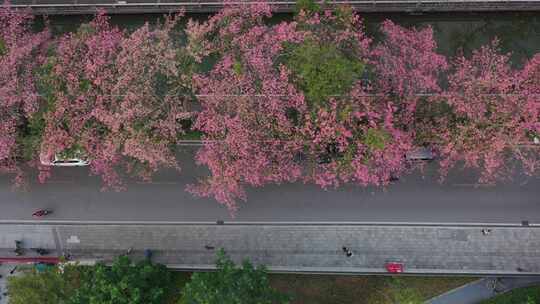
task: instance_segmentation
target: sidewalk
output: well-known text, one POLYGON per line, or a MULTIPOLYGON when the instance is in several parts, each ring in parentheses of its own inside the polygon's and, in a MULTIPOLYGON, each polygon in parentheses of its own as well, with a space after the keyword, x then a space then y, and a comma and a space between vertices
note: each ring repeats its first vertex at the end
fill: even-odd
POLYGON ((456 303, 465 304, 476 304, 488 299, 516 288, 526 287, 536 285, 540 285, 540 277, 501 277, 497 278, 493 277, 487 277, 447 292, 428 301, 424 304, 452 304, 456 303))
POLYGON ((272 271, 297 272, 374 273, 385 273, 384 264, 390 261, 399 261, 405 264, 405 272, 417 274, 473 274, 477 275, 540 274, 540 227, 491 227, 490 235, 483 235, 480 227, 392 226, 332 225, 230 225, 201 225, 197 224, 159 225, 23 225, 2 224, 0 228, 0 253, 9 251, 16 239, 21 239, 31 245, 67 253, 77 260, 98 260, 111 261, 114 257, 125 253, 128 248, 132 248, 132 257, 142 258, 145 249, 152 249, 154 261, 179 269, 209 269, 214 267, 216 249, 223 248, 236 263, 247 257, 256 264, 265 264, 272 271), (343 245, 350 248, 354 255, 348 258, 342 250, 343 245))

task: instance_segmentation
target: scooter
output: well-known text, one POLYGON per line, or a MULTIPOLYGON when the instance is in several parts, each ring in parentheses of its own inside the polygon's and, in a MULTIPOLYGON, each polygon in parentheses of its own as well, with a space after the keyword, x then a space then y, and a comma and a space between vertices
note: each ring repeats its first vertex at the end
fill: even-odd
POLYGON ((49 250, 41 248, 30 248, 39 254, 41 256, 49 254, 49 250))
POLYGON ((36 218, 40 218, 47 215, 51 214, 54 212, 51 210, 42 209, 38 210, 32 214, 32 217, 36 218))
POLYGON ((15 247, 16 247, 14 251, 17 257, 18 256, 24 255, 24 250, 22 246, 22 241, 18 240, 15 240, 15 247))

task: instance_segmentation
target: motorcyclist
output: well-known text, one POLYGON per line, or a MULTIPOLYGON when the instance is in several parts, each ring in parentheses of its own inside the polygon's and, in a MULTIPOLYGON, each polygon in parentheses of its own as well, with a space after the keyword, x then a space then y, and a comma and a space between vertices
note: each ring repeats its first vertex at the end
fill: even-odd
POLYGON ((49 214, 53 212, 52 211, 43 209, 39 209, 41 210, 38 210, 31 215, 34 217, 41 217, 49 214))

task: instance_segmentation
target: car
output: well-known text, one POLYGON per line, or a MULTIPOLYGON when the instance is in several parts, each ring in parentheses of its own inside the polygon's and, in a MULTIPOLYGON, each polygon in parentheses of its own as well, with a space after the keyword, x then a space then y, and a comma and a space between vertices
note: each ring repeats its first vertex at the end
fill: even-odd
POLYGON ((90 162, 87 158, 83 156, 75 157, 63 157, 56 153, 52 159, 48 159, 43 153, 41 156, 40 154, 40 162, 42 165, 49 166, 73 167, 82 166, 86 166, 90 164, 90 162))
POLYGON ((418 148, 413 148, 413 149, 406 153, 405 158, 409 161, 431 161, 435 159, 435 155, 432 149, 428 147, 416 147, 418 148))

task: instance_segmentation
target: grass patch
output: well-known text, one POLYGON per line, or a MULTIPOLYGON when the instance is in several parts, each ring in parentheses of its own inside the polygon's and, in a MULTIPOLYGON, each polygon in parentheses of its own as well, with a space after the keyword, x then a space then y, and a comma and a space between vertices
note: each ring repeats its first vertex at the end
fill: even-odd
POLYGON ((408 277, 369 276, 311 275, 273 274, 269 276, 272 286, 282 292, 293 295, 293 300, 290 304, 333 304, 359 303, 374 304, 392 304, 396 303, 409 304, 415 304, 475 280, 473 277, 408 277))
POLYGON ((509 303, 516 304, 533 304, 540 303, 540 286, 534 286, 532 287, 520 288, 498 296, 492 299, 481 302, 481 304, 505 304, 509 303))
MULTIPOLYGON (((427 277, 405 276, 396 277, 382 276, 324 275, 278 274, 269 274, 270 285, 276 289, 293 297, 291 304, 383 304, 414 304, 419 303, 450 290, 478 279, 473 277, 427 277)), ((173 286, 165 304, 177 304, 183 287, 190 279, 192 273, 173 271, 171 283, 173 286)), ((482 304, 514 303, 504 299, 499 302, 487 302, 482 304)), ((514 302, 519 304, 528 302, 514 302)), ((537 288, 537 293, 540 293, 540 289, 537 288)))

